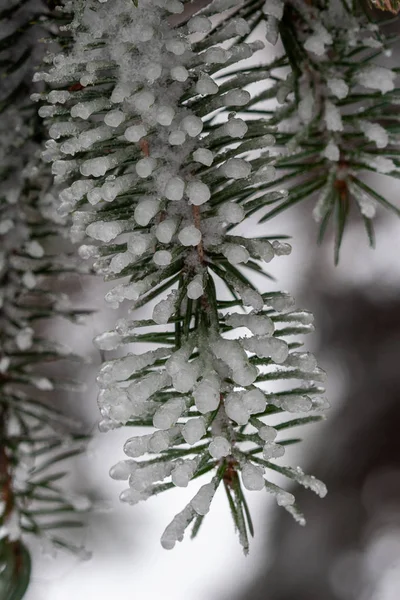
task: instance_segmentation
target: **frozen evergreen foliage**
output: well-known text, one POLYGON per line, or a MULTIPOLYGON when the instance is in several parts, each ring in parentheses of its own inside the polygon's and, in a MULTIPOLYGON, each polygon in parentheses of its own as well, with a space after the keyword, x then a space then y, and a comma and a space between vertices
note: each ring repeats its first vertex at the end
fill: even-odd
MULTIPOLYGON (((258 96, 257 101, 275 96, 281 107, 272 114, 271 121, 279 126, 279 133, 275 137, 284 154, 275 164, 283 182, 296 176, 300 178, 289 190, 289 197, 261 217, 263 222, 304 199, 313 196, 316 200, 312 216, 320 226, 319 239, 323 238, 329 221, 333 219, 335 230, 335 262, 339 260, 339 251, 350 208, 355 207, 363 220, 370 245, 374 245, 373 217, 379 204, 399 215, 400 210, 364 181, 366 170, 399 178, 398 142, 398 116, 399 91, 396 86, 397 70, 388 67, 393 42, 397 40, 397 35, 385 36, 384 29, 372 21, 370 8, 362 3, 334 0, 308 3, 300 1, 285 1, 285 11, 281 11, 280 34, 287 56, 273 65, 276 69, 286 65, 291 69, 283 80, 278 71, 272 70, 276 77, 273 87, 258 96)), ((267 0, 260 14, 265 11, 268 29, 275 1, 267 0)), ((376 1, 376 5, 391 11, 397 3, 376 1)))
POLYGON ((72 215, 72 239, 80 245, 79 252, 110 285, 105 300, 113 308, 126 303, 129 314, 94 340, 99 350, 118 353, 103 362, 98 378, 102 432, 125 425, 150 428, 144 436, 133 433, 123 448, 127 458, 111 468, 111 477, 129 484, 120 500, 133 505, 173 486, 184 487, 204 475, 189 504, 173 518, 160 539, 164 548, 172 548, 192 523, 195 536, 219 487, 224 487, 241 544, 246 552, 253 529, 244 491, 265 490, 301 524, 306 523, 291 494, 273 481, 272 470, 324 497, 325 485, 299 469, 278 465, 287 445, 298 440, 283 435, 285 429, 322 418, 310 413, 326 409, 323 386, 324 375, 311 354, 302 349, 302 336, 314 330, 310 313, 296 309, 289 293, 255 289, 250 273, 265 274, 264 263, 285 260, 292 248, 283 239, 244 237, 234 228, 260 209, 276 204, 260 218, 262 222, 312 195, 317 201, 313 214, 324 232, 331 215, 337 224, 336 260, 350 204, 359 209, 372 243, 372 219, 377 203, 398 211, 363 181, 363 170, 398 176, 395 72, 384 65, 390 42, 360 7, 343 0, 309 3, 302 0, 214 0, 199 10, 195 3, 165 0, 69 0, 64 7, 73 17, 62 33, 65 51, 47 55, 47 66, 35 73, 34 81, 50 87, 33 97, 45 103, 38 110, 50 134, 41 157, 54 173, 53 196, 58 196, 60 215, 72 215), (268 65, 262 63, 264 44, 276 44, 280 35, 285 52, 268 65), (140 320, 129 312, 148 303, 152 317, 140 320), (256 81, 261 91, 249 93, 256 81), (151 346, 140 352, 139 341, 151 346))
MULTIPOLYGON (((294 497, 268 480, 268 470, 274 470, 324 495, 326 486, 296 470, 278 466, 273 460, 283 456, 286 445, 296 441, 278 436, 280 429, 319 419, 308 413, 326 407, 319 383, 325 379, 313 356, 300 350, 302 343, 293 338, 313 330, 311 314, 296 310, 288 293, 258 292, 242 272, 242 266, 262 273, 262 263, 290 253, 290 245, 279 240, 241 237, 232 231, 260 201, 260 193, 275 179, 274 159, 270 152, 277 130, 267 119, 246 120, 231 111, 245 111, 254 101, 245 86, 261 77, 250 72, 219 80, 218 72, 263 48, 262 41, 246 42, 252 23, 246 3, 215 2, 177 28, 170 27, 168 16, 184 11, 181 2, 144 0, 136 6, 129 0, 101 2, 93 0, 68 4, 76 16, 70 27, 75 40, 70 52, 49 57, 50 67, 34 77, 54 86, 39 114, 47 119, 51 138, 43 157, 51 162, 63 214, 73 212, 73 240, 84 243, 79 250, 84 258, 94 258, 94 269, 114 284, 104 298, 114 308, 128 300, 132 309, 157 298, 150 320, 119 319, 114 330, 99 335, 94 342, 101 350, 110 351, 138 342, 154 343, 161 347, 136 354, 128 346, 123 356, 105 361, 98 376, 101 431, 125 425, 150 426, 151 434, 130 437, 123 448, 128 458, 111 468, 111 477, 130 482, 120 499, 132 505, 172 486, 185 487, 194 479, 209 473, 209 478, 167 528, 160 541, 165 548, 172 548, 192 521, 196 532, 219 486, 224 485, 243 549, 248 550, 248 533, 253 531, 243 490, 267 490, 303 524, 304 519, 294 505, 294 497), (227 7, 235 9, 214 28, 212 18, 227 7), (214 286, 221 278, 233 300, 224 299, 214 286), (282 413, 283 420, 272 428, 263 420, 270 415, 282 413), (281 379, 290 381, 282 390, 274 384, 281 379), (202 33, 202 40, 193 42, 193 33, 202 33)), ((288 197, 282 190, 272 197, 288 197)))
POLYGON ((53 468, 58 462, 81 452, 85 436, 76 432, 80 430, 50 400, 56 389, 67 384, 46 374, 43 368, 46 363, 75 357, 43 331, 45 322, 54 317, 63 316, 74 321, 81 315, 71 307, 66 297, 53 291, 59 277, 77 268, 75 257, 60 253, 60 238, 56 254, 51 248, 56 236, 65 236, 66 227, 58 215, 50 191, 51 171, 40 162, 40 141, 44 132, 36 113, 37 109, 28 96, 34 89, 30 84, 34 67, 42 57, 44 47, 36 41, 44 34, 48 11, 45 5, 38 1, 18 2, 7 3, 7 9, 1 11, 0 48, 1 77, 0 86, 0 340, 0 596, 12 598, 18 569, 19 592, 26 583, 29 572, 29 557, 21 541, 26 533, 40 535, 45 545, 69 546, 56 531, 61 526, 76 526, 74 499, 65 496, 58 480, 64 475, 53 468), (65 513, 61 519, 54 517, 56 511, 65 513))

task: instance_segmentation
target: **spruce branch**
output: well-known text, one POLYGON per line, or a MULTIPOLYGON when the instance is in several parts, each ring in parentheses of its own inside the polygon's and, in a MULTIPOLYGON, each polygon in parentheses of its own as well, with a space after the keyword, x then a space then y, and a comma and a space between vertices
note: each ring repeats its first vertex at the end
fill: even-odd
MULTIPOLYGON (((98 376, 102 432, 122 425, 151 427, 150 434, 130 437, 123 448, 128 458, 110 469, 113 479, 129 481, 129 488, 122 492, 121 501, 133 504, 174 486, 186 487, 190 481, 208 474, 209 479, 167 527, 160 541, 165 548, 172 548, 192 522, 195 536, 218 488, 224 485, 235 526, 245 553, 253 527, 243 489, 269 491, 302 525, 305 520, 294 506, 294 497, 263 477, 265 468, 277 470, 275 462, 296 439, 277 438, 279 429, 267 424, 268 416, 282 414, 281 429, 306 422, 284 418, 285 413, 306 413, 326 407, 322 388, 316 384, 325 378, 315 359, 292 337, 313 331, 311 314, 294 309, 294 301, 287 293, 258 291, 245 271, 263 273, 263 263, 290 253, 291 246, 281 239, 251 238, 235 235, 234 228, 265 202, 288 197, 286 192, 267 193, 276 177, 275 159, 269 149, 275 142, 279 120, 242 118, 257 101, 244 87, 266 77, 262 72, 238 71, 236 65, 262 48, 264 43, 245 41, 262 10, 263 2, 216 0, 174 29, 169 23, 169 16, 182 13, 185 5, 179 2, 117 0, 113 2, 69 2, 73 18, 68 28, 75 36, 69 51, 46 58, 50 68, 35 76, 54 87, 40 97, 48 103, 39 110, 52 136, 43 158, 51 162, 62 213, 73 213, 72 237, 82 244, 79 251, 107 281, 121 280, 104 297, 112 307, 129 300, 132 310, 156 300, 150 320, 119 319, 114 329, 97 336, 95 343, 104 353, 122 349, 125 355, 105 361, 98 376), (132 354, 130 344, 141 342, 156 344, 156 349, 132 354), (224 80, 220 69, 232 66, 236 72, 224 80), (279 391, 273 383, 283 382, 279 391), (214 26, 210 17, 218 17, 214 26)), ((284 474, 324 496, 326 486, 299 471, 286 469, 284 474)))
MULTIPOLYGON (((384 30, 376 24, 362 3, 335 2, 309 3, 298 0, 267 0, 262 10, 267 24, 267 39, 274 44, 278 38, 278 27, 291 71, 284 79, 277 71, 276 97, 282 108, 270 116, 280 131, 274 135, 278 144, 287 156, 278 157, 274 166, 282 173, 288 173, 299 181, 289 191, 289 198, 263 215, 262 223, 302 200, 315 195, 317 200, 313 213, 314 220, 320 224, 319 241, 323 239, 329 221, 334 221, 335 233, 335 264, 339 259, 339 252, 350 208, 356 207, 363 221, 370 246, 374 245, 373 217, 379 204, 399 216, 399 208, 367 186, 364 180, 368 171, 397 178, 400 164, 397 156, 398 135, 397 118, 398 90, 395 86, 398 71, 383 66, 391 52, 391 46, 398 36, 385 35, 384 30), (309 187, 318 180, 322 183, 313 189, 309 187)), ((395 12, 396 8, 389 3, 380 3, 395 12)))
POLYGON ((57 471, 58 463, 81 452, 86 438, 75 424, 48 399, 67 383, 46 374, 46 365, 56 361, 75 360, 74 355, 43 331, 43 322, 60 315, 76 322, 81 314, 70 306, 66 297, 54 291, 55 284, 65 273, 79 271, 74 256, 59 251, 62 238, 66 236, 66 223, 57 215, 50 189, 52 183, 50 170, 40 162, 41 143, 44 139, 44 129, 36 111, 36 105, 28 98, 35 89, 30 83, 34 69, 43 56, 43 44, 38 42, 47 30, 46 24, 50 16, 45 4, 29 1, 14 2, 0 14, 1 19, 0 60, 2 71, 0 86, 0 153, 1 157, 0 184, 0 445, 0 594, 2 598, 21 598, 29 581, 30 559, 24 544, 25 533, 34 533, 47 543, 52 542, 59 546, 70 545, 53 532, 61 526, 75 525, 80 521, 72 499, 68 500, 60 483, 66 473, 57 471), (55 238, 59 246, 56 254, 52 248, 55 238), (56 517, 59 510, 64 512, 62 521, 56 517))

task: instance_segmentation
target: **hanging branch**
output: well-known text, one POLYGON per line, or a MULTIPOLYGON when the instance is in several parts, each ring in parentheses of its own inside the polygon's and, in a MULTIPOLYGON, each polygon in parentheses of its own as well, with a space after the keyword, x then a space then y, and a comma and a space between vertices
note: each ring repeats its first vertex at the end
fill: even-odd
MULTIPOLYGON (((302 343, 292 338, 313 331, 311 314, 295 309, 293 299, 286 293, 256 290, 247 274, 265 274, 263 263, 290 253, 290 245, 277 239, 243 237, 233 231, 255 207, 253 197, 276 177, 271 151, 277 129, 267 118, 249 122, 231 112, 247 113, 254 101, 245 86, 261 78, 252 72, 235 74, 219 86, 216 82, 219 71, 255 54, 264 44, 244 41, 263 2, 217 0, 175 30, 168 23, 168 15, 183 11, 182 2, 167 2, 119 0, 111 2, 72 2, 75 17, 68 29, 75 34, 72 51, 47 58, 52 67, 35 78, 51 83, 54 90, 41 96, 49 103, 38 111, 48 125, 51 138, 44 159, 51 161, 63 213, 72 213, 74 241, 95 240, 80 247, 81 257, 94 259, 94 268, 108 281, 121 280, 105 294, 110 307, 128 301, 132 310, 159 298, 148 320, 119 319, 114 330, 99 335, 94 342, 103 352, 126 348, 125 356, 105 361, 98 376, 102 431, 125 425, 153 428, 149 434, 130 438, 123 449, 129 458, 112 467, 111 477, 129 481, 129 488, 121 493, 121 500, 132 504, 175 486, 186 487, 191 480, 207 474, 209 479, 163 532, 162 546, 172 548, 193 521, 195 536, 219 486, 224 485, 236 529, 245 552, 253 529, 243 489, 266 490, 300 522, 305 522, 289 493, 264 477, 267 469, 275 471, 325 496, 325 485, 296 468, 280 467, 275 462, 296 439, 277 436, 281 429, 318 420, 314 415, 288 420, 284 413, 306 413, 326 407, 321 383, 325 378, 312 355, 300 350, 302 343), (155 349, 132 355, 131 343, 156 344, 155 349), (283 420, 274 427, 267 423, 269 415, 282 415, 283 420), (274 382, 288 382, 278 389, 274 382), (193 34, 202 40, 192 44, 193 34), (215 27, 210 17, 219 16, 215 27)), ((287 196, 285 191, 273 192, 273 199, 287 196)))
POLYGON ((40 160, 40 145, 44 137, 44 130, 36 112, 36 105, 28 98, 35 88, 30 84, 34 67, 41 59, 44 46, 37 41, 44 35, 51 14, 36 1, 19 1, 0 12, 1 25, 0 56, 1 69, 0 90, 0 234, 1 244, 0 267, 0 558, 2 566, 0 574, 0 597, 18 599, 24 594, 30 575, 30 558, 23 542, 25 533, 32 533, 57 546, 75 548, 55 532, 61 527, 81 525, 72 497, 68 498, 61 484, 66 473, 57 471, 58 463, 81 452, 86 436, 53 404, 52 399, 57 389, 67 387, 69 383, 44 374, 43 367, 55 361, 78 358, 68 350, 40 331, 36 324, 60 316, 75 321, 86 312, 73 309, 65 296, 53 291, 58 280, 71 272, 79 272, 74 257, 60 251, 60 241, 65 238, 66 224, 56 213, 54 199, 50 194, 51 172, 40 160), (58 239, 57 251, 50 250, 54 239, 58 239), (63 512, 62 520, 57 517, 63 512))
MULTIPOLYGON (((312 215, 319 226, 319 242, 323 239, 329 222, 333 220, 335 231, 335 264, 339 259, 339 252, 350 208, 354 206, 361 216, 370 245, 375 243, 373 220, 377 207, 382 206, 399 216, 400 209, 366 183, 365 177, 370 171, 395 178, 399 178, 398 135, 398 90, 395 85, 398 70, 383 66, 391 54, 391 47, 398 35, 387 35, 372 20, 362 3, 335 2, 309 3, 298 0, 267 0, 261 11, 267 26, 267 39, 275 45, 280 32, 290 70, 285 77, 279 70, 280 64, 274 65, 273 77, 274 87, 252 99, 252 111, 263 113, 261 101, 274 96, 281 106, 271 114, 270 122, 278 125, 279 132, 274 135, 282 153, 274 164, 282 182, 294 180, 288 191, 288 196, 267 211, 259 222, 264 222, 303 200, 316 197, 317 201, 312 215)), ((267 204, 274 204, 268 200, 257 204, 256 210, 267 204)), ((243 76, 254 70, 250 67, 241 71, 243 76)))

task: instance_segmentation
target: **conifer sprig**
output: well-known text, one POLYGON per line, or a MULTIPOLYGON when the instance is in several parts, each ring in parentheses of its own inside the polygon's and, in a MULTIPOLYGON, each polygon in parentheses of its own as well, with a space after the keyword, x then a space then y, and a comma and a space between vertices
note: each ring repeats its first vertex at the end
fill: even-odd
POLYGON ((30 560, 24 544, 24 534, 31 533, 40 536, 43 542, 74 548, 59 533, 59 529, 82 524, 72 496, 68 497, 61 483, 67 472, 57 470, 58 464, 82 451, 85 439, 77 424, 67 418, 53 400, 56 390, 68 383, 46 373, 46 366, 55 361, 77 359, 69 350, 53 340, 49 332, 50 320, 61 316, 76 322, 85 312, 73 309, 66 297, 55 291, 56 282, 68 272, 79 272, 75 257, 59 251, 66 234, 66 224, 59 218, 50 189, 52 181, 50 170, 40 160, 41 143, 44 139, 44 130, 35 105, 29 98, 34 89, 30 82, 35 68, 43 54, 43 45, 38 42, 47 30, 44 26, 51 16, 45 4, 19 0, 0 12, 1 26, 0 53, 1 74, 0 85, 0 238, 1 242, 0 267, 0 597, 17 599, 22 596, 29 580, 30 560), (57 239, 57 252, 51 249, 57 239))
POLYGON ((39 114, 46 119, 51 138, 44 158, 51 161, 63 211, 73 213, 72 235, 76 241, 95 240, 80 247, 81 256, 94 259, 94 267, 108 281, 121 280, 105 294, 111 307, 129 300, 133 309, 157 300, 150 320, 121 319, 114 329, 95 338, 101 351, 125 350, 125 355, 104 362, 98 377, 102 431, 123 425, 153 427, 151 434, 131 437, 123 449, 129 458, 112 467, 111 477, 130 482, 121 499, 132 504, 177 485, 186 487, 191 480, 208 474, 208 482, 202 485, 187 507, 173 519, 161 538, 164 548, 172 548, 192 521, 196 534, 220 484, 225 487, 234 522, 245 552, 253 529, 243 490, 267 490, 303 525, 304 518, 295 506, 293 496, 264 477, 264 469, 272 469, 325 496, 325 485, 299 470, 280 467, 274 462, 296 438, 277 436, 279 430, 319 419, 315 417, 285 418, 285 413, 307 413, 325 408, 321 383, 325 377, 311 354, 301 351, 302 343, 293 338, 313 330, 311 314, 294 309, 294 302, 287 293, 258 291, 251 282, 251 273, 264 273, 262 264, 290 252, 290 245, 277 239, 243 237, 233 229, 264 202, 287 196, 285 192, 268 191, 276 175, 270 150, 278 128, 266 118, 253 122, 240 117, 255 103, 245 86, 260 79, 259 73, 237 73, 218 85, 218 72, 247 58, 263 48, 262 42, 245 42, 254 22, 252 15, 263 3, 217 0, 175 29, 168 24, 168 15, 183 12, 183 3, 145 0, 135 7, 130 0, 102 1, 72 2, 74 42, 70 52, 48 58, 50 69, 36 76, 54 86, 39 114), (156 348, 132 354, 131 343, 156 344, 156 348), (269 415, 283 415, 276 427, 267 423, 269 415), (214 27, 210 17, 220 19, 214 27))
POLYGON ((373 220, 377 207, 382 206, 399 216, 400 208, 385 198, 368 184, 365 177, 370 171, 395 178, 399 177, 398 145, 399 141, 397 110, 399 91, 396 87, 397 70, 384 66, 391 53, 391 47, 398 35, 386 35, 371 18, 363 3, 332 2, 308 3, 295 0, 267 0, 263 8, 267 25, 267 37, 271 43, 276 43, 279 31, 291 71, 284 76, 275 70, 274 96, 282 107, 272 112, 270 121, 278 125, 277 143, 284 155, 277 159, 275 166, 282 179, 296 180, 289 188, 289 195, 266 212, 260 220, 264 222, 301 201, 314 197, 317 201, 312 215, 319 225, 319 242, 323 239, 329 222, 333 221, 335 232, 335 263, 339 261, 339 253, 350 210, 354 206, 361 215, 370 245, 375 243, 373 220))

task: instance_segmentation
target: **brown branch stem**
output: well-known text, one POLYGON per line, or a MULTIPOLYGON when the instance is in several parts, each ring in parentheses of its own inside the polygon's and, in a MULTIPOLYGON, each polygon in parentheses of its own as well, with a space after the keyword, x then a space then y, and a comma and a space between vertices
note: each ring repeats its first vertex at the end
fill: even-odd
MULTIPOLYGON (((194 224, 196 228, 200 230, 201 220, 200 214, 200 210, 199 206, 192 205, 192 211, 194 220, 194 224)), ((204 248, 202 240, 201 239, 199 243, 197 246, 197 250, 200 262, 203 265, 205 261, 204 254, 204 248)))

